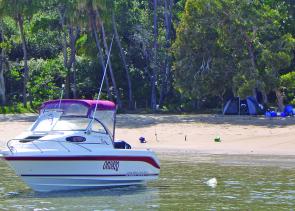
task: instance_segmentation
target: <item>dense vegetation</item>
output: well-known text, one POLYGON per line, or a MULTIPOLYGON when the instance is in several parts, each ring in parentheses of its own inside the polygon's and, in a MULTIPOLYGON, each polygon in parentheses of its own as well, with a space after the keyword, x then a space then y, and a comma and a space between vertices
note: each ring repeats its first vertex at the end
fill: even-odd
POLYGON ((103 98, 117 101, 119 108, 132 110, 141 108, 155 110, 159 108, 170 111, 203 110, 207 108, 220 108, 228 97, 235 96, 252 96, 265 105, 277 105, 281 110, 286 103, 295 105, 295 41, 294 0, 155 0, 151 1, 137 0, 45 0, 0 0, 0 101, 3 109, 6 105, 14 107, 21 103, 26 107, 38 107, 42 101, 59 98, 62 84, 65 84, 65 98, 94 98, 97 94, 109 51, 111 55, 103 90, 103 98), (113 39, 113 45, 110 50, 110 44, 113 39))

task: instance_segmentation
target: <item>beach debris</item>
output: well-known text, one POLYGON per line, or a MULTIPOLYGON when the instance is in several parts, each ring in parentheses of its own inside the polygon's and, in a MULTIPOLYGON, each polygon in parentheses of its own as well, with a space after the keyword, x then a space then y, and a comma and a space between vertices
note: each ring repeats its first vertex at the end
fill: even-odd
POLYGON ((140 137, 139 139, 140 143, 146 143, 145 137, 140 137))
POLYGON ((185 134, 185 141, 187 141, 187 136, 185 134))
POLYGON ((214 178, 212 178, 205 182, 209 187, 214 188, 217 186, 217 180, 214 176, 214 178))
POLYGON ((156 141, 159 142, 158 140, 157 133, 156 129, 155 128, 155 133, 156 141))
POLYGON ((221 142, 221 138, 218 136, 217 135, 214 139, 215 142, 221 142))
POLYGON ((21 194, 18 192, 8 192, 4 195, 7 197, 11 197, 21 194))

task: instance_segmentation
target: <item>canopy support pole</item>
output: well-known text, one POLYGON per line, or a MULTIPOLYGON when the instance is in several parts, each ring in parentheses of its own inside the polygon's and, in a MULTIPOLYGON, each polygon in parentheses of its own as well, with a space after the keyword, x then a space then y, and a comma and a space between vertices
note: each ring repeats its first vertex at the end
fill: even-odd
POLYGON ((96 101, 95 107, 94 110, 92 119, 89 124, 86 130, 86 133, 90 133, 89 132, 92 126, 93 122, 95 118, 96 111, 98 106, 98 102, 100 98, 101 93, 104 81, 106 74, 107 68, 109 63, 111 50, 112 50, 112 46, 114 37, 114 35, 113 35, 110 46, 108 54, 107 61, 105 67, 104 72, 101 83, 98 94, 96 101))

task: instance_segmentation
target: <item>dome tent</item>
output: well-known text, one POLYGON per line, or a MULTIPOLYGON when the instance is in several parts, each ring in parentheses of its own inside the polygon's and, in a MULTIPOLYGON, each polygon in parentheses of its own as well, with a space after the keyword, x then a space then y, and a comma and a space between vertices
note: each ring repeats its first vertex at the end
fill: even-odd
POLYGON ((236 97, 229 100, 228 100, 224 107, 223 112, 224 115, 254 115, 263 114, 263 112, 258 103, 253 97, 247 97, 246 99, 242 99, 238 97, 236 97))

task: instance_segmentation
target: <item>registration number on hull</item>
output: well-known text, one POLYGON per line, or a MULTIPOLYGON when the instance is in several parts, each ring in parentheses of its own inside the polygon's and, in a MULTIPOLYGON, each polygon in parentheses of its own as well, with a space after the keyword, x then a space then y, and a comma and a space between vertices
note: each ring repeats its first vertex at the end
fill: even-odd
POLYGON ((111 170, 118 171, 119 169, 120 164, 119 161, 105 161, 103 165, 103 170, 111 170))

